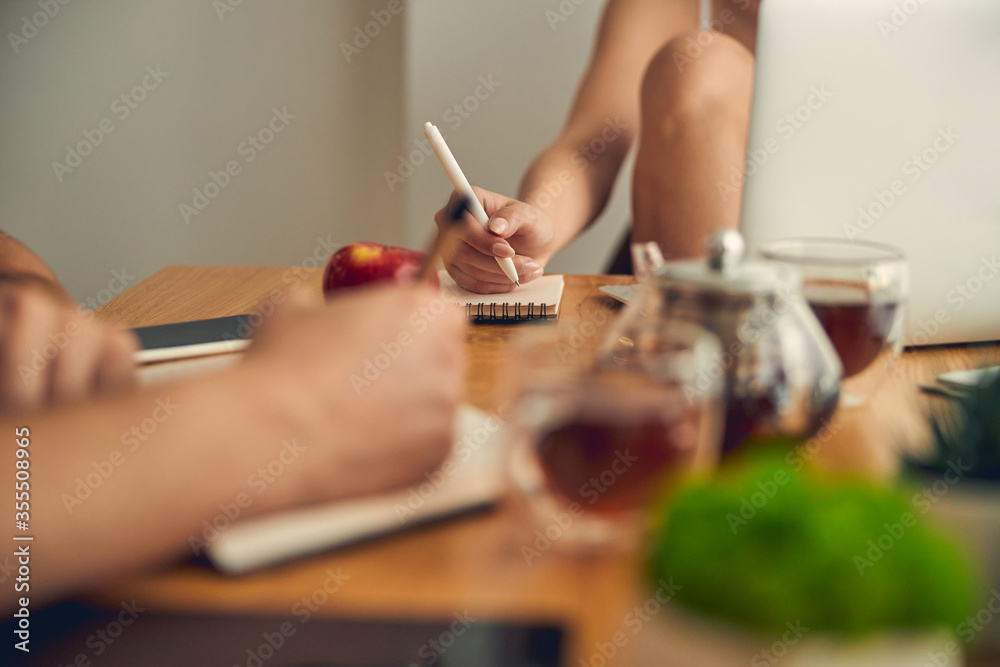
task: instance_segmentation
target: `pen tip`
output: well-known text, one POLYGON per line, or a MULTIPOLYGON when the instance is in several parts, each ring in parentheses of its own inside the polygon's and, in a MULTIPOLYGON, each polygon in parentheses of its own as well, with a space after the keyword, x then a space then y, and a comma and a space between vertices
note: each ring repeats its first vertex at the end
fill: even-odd
POLYGON ((515 283, 516 286, 519 287, 520 287, 520 282, 516 280, 515 283))

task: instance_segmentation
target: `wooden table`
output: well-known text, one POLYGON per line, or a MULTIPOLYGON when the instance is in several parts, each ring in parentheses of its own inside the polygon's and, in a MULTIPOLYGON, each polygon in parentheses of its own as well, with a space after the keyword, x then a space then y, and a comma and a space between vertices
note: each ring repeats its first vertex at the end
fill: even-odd
MULTIPOLYGON (((205 569, 183 566, 120 582, 107 595, 114 600, 135 598, 144 606, 159 609, 283 613, 322 584, 330 569, 350 578, 318 613, 331 616, 446 617, 463 610, 480 619, 559 622, 570 629, 570 665, 588 664, 598 642, 608 642, 638 598, 637 566, 630 557, 609 555, 575 558, 548 552, 528 566, 520 553, 519 528, 514 513, 502 506, 493 512, 470 516, 235 579, 205 569)), ((919 392, 916 386, 947 370, 1000 364, 1000 344, 984 344, 906 352, 877 398, 864 408, 838 413, 817 456, 828 466, 856 468, 881 475, 894 469, 896 446, 919 444, 926 435, 924 413, 933 398, 919 392)), ((247 313, 271 297, 273 290, 301 282, 304 289, 319 299, 320 272, 300 269, 174 266, 166 268, 104 305, 97 314, 104 320, 128 327, 247 313)), ((470 362, 467 401, 483 409, 496 408, 500 400, 496 388, 504 357, 526 329, 516 326, 480 325, 469 328, 468 339, 470 362)), ((627 277, 568 275, 560 321, 562 326, 585 328, 614 319, 602 316, 619 308, 596 290, 599 285, 631 283, 627 277)), ((600 341, 600 332, 584 339, 587 347, 600 341)))

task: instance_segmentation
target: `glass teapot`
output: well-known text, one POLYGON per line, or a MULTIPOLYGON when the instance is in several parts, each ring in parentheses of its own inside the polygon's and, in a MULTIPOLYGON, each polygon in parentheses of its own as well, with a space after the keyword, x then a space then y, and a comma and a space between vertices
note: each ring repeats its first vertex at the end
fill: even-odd
POLYGON ((737 231, 715 233, 709 243, 708 261, 697 260, 662 262, 654 245, 638 252, 637 265, 648 270, 648 276, 607 336, 600 355, 609 363, 623 363, 642 348, 656 345, 656 332, 674 320, 695 322, 718 336, 722 345, 716 363, 702 371, 703 376, 684 390, 689 401, 724 378, 726 413, 722 451, 730 451, 752 436, 783 435, 806 438, 816 433, 836 408, 842 369, 834 348, 801 294, 801 279, 792 269, 773 262, 744 260, 745 242, 737 231))

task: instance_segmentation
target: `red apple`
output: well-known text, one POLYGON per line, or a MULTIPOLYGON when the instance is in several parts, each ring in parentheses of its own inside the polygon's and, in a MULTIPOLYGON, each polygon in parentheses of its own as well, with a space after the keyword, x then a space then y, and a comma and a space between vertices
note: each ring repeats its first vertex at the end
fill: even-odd
MULTIPOLYGON (((374 282, 391 282, 399 284, 410 282, 414 279, 425 259, 425 253, 408 249, 367 242, 360 242, 344 246, 331 256, 324 273, 323 286, 324 294, 328 296, 337 290, 374 282)), ((437 285, 437 274, 432 272, 431 281, 437 285)))

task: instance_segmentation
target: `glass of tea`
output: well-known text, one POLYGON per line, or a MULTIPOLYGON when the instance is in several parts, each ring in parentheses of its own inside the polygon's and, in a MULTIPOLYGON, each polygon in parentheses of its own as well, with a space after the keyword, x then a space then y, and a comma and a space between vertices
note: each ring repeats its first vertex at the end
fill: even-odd
POLYGON ((683 322, 664 323, 653 340, 617 340, 576 363, 567 364, 554 347, 539 345, 521 353, 525 382, 514 412, 515 434, 510 470, 515 500, 527 514, 521 550, 528 562, 552 548, 589 551, 606 547, 635 548, 649 504, 661 501, 678 477, 713 467, 720 453, 723 420, 721 375, 711 372, 711 365, 718 362, 719 345, 715 336, 698 326, 683 322))
POLYGON ((802 276, 804 296, 836 350, 843 368, 840 405, 847 408, 863 405, 887 375, 888 370, 902 349, 906 304, 909 292, 908 269, 905 255, 897 248, 879 243, 820 238, 778 240, 761 247, 764 258, 794 266, 802 276))

